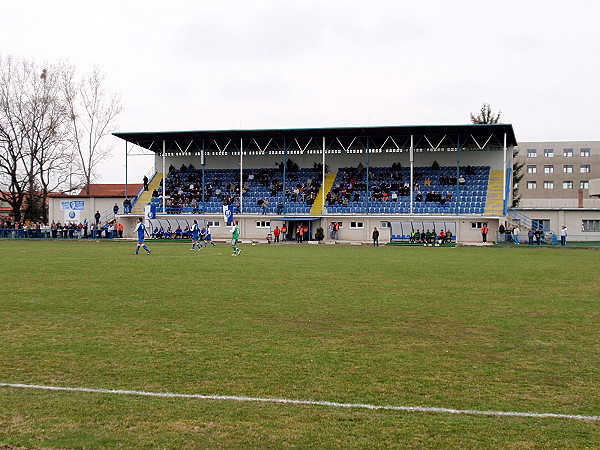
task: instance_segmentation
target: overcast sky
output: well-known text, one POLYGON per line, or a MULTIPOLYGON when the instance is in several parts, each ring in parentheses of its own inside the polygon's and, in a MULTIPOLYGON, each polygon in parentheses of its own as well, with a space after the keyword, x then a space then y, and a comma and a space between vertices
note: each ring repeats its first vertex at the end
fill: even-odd
MULTIPOLYGON (((22 1, 1 2, 0 53, 34 60, 39 63, 66 60, 85 73, 96 63, 106 74, 108 88, 121 94, 125 110, 119 118, 118 131, 146 131, 436 124, 463 124, 487 101, 495 112, 501 109, 503 122, 512 124, 519 141, 599 140, 600 62, 600 1, 458 1, 438 0, 425 2, 308 0, 299 2, 250 0, 182 1, 22 1)), ((101 167, 101 182, 125 182, 124 141, 111 137, 106 142, 114 146, 113 157, 101 167)), ((130 183, 152 168, 152 157, 131 157, 130 183)))

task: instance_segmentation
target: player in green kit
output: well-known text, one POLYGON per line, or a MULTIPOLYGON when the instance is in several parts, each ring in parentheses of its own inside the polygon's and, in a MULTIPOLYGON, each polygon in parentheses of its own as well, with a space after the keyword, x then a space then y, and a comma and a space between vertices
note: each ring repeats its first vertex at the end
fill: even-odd
POLYGON ((233 249, 233 253, 232 256, 237 256, 241 253, 241 249, 238 248, 237 245, 240 235, 240 228, 237 220, 235 220, 233 226, 230 230, 232 234, 231 243, 233 249))

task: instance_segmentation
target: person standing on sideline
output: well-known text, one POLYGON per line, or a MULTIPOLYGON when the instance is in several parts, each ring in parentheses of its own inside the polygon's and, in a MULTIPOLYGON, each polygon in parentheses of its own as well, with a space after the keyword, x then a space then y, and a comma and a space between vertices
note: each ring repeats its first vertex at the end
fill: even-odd
POLYGON ((137 232, 138 236, 137 246, 136 248, 135 255, 137 255, 141 246, 142 246, 149 256, 151 252, 149 248, 145 245, 144 241, 145 239, 146 229, 142 218, 138 218, 138 222, 133 232, 137 232))
POLYGON ((482 240, 485 244, 487 241, 487 235, 489 231, 489 229, 487 225, 487 223, 484 223, 481 229, 482 239, 482 240))
POLYGON ((94 216, 96 225, 99 225, 100 220, 101 216, 99 212, 100 211, 97 211, 94 216))
POLYGON ((281 233, 281 231, 277 225, 273 232, 274 240, 275 243, 277 243, 279 242, 279 238, 281 233))
POLYGON ((566 244, 566 240, 568 232, 568 231, 567 227, 563 225, 561 231, 561 246, 565 246, 566 244))
POLYGON ((375 227, 372 234, 373 244, 375 246, 379 246, 379 241, 378 243, 379 236, 379 232, 377 228, 375 227))
POLYGON ((144 191, 148 191, 148 185, 149 181, 146 175, 144 175, 143 179, 144 191))
POLYGON ((198 240, 200 229, 196 219, 194 222, 191 229, 192 239, 192 245, 190 249, 190 250, 194 250, 197 244, 198 246, 198 250, 201 250, 202 248, 201 244, 198 244, 198 240))
POLYGON ((519 245, 519 236, 520 230, 517 224, 513 229, 513 235, 514 243, 517 245, 519 245))
POLYGON ((230 231, 232 235, 231 240, 231 245, 233 249, 233 253, 232 256, 237 256, 241 253, 241 249, 238 248, 237 245, 240 235, 240 229, 238 220, 235 220, 233 226, 230 231))
POLYGON ((281 229, 282 241, 286 241, 287 239, 287 227, 285 223, 284 223, 281 229))

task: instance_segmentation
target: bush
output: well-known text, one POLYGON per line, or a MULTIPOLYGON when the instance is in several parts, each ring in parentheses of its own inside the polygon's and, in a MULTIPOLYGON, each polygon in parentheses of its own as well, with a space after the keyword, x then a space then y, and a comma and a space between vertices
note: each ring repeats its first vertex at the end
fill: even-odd
POLYGON ((324 231, 322 227, 318 227, 315 232, 315 237, 318 241, 322 241, 324 238, 324 231))

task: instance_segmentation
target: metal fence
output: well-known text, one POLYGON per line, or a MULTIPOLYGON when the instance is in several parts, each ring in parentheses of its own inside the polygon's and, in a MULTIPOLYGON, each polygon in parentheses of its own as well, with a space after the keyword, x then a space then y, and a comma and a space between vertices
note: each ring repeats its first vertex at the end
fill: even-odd
POLYGON ((516 235, 508 233, 503 234, 496 232, 496 244, 503 245, 547 246, 583 247, 600 247, 600 240, 598 236, 592 235, 570 235, 566 236, 563 244, 560 236, 553 233, 544 233, 539 236, 523 233, 516 235))

